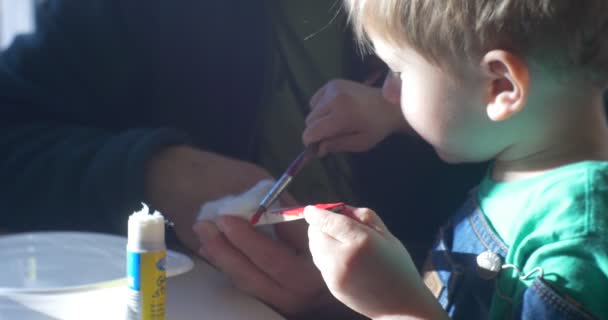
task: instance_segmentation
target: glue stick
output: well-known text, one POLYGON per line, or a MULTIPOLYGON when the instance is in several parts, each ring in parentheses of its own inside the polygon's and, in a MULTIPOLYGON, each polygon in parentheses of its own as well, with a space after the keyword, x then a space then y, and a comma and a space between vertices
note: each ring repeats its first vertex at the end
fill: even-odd
POLYGON ((157 211, 152 214, 148 214, 148 207, 144 204, 143 210, 134 213, 129 217, 128 224, 127 259, 127 273, 129 298, 128 303, 128 320, 165 320, 165 297, 166 263, 165 224, 165 218, 157 211))

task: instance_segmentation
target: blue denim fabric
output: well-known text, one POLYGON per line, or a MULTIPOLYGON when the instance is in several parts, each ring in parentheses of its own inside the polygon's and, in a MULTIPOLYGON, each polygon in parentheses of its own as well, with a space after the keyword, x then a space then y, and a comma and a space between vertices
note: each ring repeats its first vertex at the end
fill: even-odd
MULTIPOLYGON (((435 271, 444 287, 438 292, 438 301, 448 313, 452 319, 487 319, 495 289, 495 279, 484 279, 477 264, 477 255, 487 251, 491 251, 498 255, 504 262, 509 248, 496 234, 488 224, 484 216, 479 209, 475 197, 471 197, 461 208, 453 218, 440 230, 439 237, 427 260, 425 271, 435 271)), ((505 314, 505 319, 593 319, 593 317, 584 311, 573 302, 564 298, 541 278, 537 277, 528 289, 526 289, 521 300, 515 301, 510 313, 505 314)))

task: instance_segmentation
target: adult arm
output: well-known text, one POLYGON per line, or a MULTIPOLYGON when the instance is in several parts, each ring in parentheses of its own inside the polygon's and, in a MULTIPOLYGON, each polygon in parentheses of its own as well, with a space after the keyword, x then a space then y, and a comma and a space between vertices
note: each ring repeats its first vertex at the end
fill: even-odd
MULTIPOLYGON (((150 14, 160 10, 159 3, 94 0, 87 1, 51 0, 46 2, 38 14, 36 34, 19 37, 0 58, 0 145, 3 155, 0 159, 1 197, 5 209, 0 224, 16 231, 28 229, 83 229, 124 233, 126 229, 126 216, 144 201, 163 210, 187 235, 180 238, 191 238, 190 226, 198 209, 183 210, 184 207, 193 208, 211 197, 224 193, 242 192, 262 176, 267 177, 265 171, 252 165, 188 147, 191 137, 177 128, 181 128, 179 121, 172 123, 172 117, 184 118, 183 100, 163 99, 175 103, 171 106, 158 101, 164 91, 176 89, 166 84, 178 79, 165 80, 156 67, 159 57, 150 45, 152 37, 174 37, 161 32, 158 27, 159 19, 150 14), (210 183, 209 173, 234 177, 231 172, 245 172, 237 179, 223 179, 223 184, 210 183), (186 191, 176 175, 188 180, 199 179, 199 183, 186 191), (193 161, 200 165, 195 169, 186 165, 193 161), (179 194, 182 198, 165 199, 179 194)), ((207 83, 201 83, 198 92, 204 91, 207 83)))
POLYGON ((0 128, 1 146, 4 155, 0 164, 2 178, 1 195, 4 206, 2 224, 10 230, 18 231, 36 229, 82 229, 119 232, 125 230, 126 216, 135 209, 139 208, 139 202, 144 201, 144 186, 145 164, 148 158, 165 146, 181 142, 187 139, 178 132, 167 129, 139 129, 115 133, 102 130, 49 121, 25 123, 0 128))
POLYGON ((184 133, 171 129, 136 127, 132 129, 121 126, 120 109, 133 102, 135 95, 129 94, 129 85, 140 66, 132 61, 126 37, 121 35, 114 1, 47 1, 37 17, 38 30, 34 34, 20 37, 0 56, 0 147, 3 153, 0 159, 1 193, 3 212, 0 224, 14 231, 37 229, 83 229, 118 232, 124 231, 125 219, 117 218, 139 207, 139 202, 144 201, 144 187, 145 163, 154 154, 166 146, 186 143, 189 139, 184 133), (109 124, 112 118, 116 119, 116 124, 109 124))

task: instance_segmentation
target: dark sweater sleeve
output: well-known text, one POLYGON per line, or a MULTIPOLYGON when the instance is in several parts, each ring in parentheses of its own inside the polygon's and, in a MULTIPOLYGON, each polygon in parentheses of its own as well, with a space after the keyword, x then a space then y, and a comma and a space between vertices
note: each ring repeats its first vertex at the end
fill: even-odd
POLYGON ((126 217, 145 200, 143 187, 146 162, 157 150, 169 145, 185 143, 186 139, 180 132, 168 129, 133 129, 118 133, 112 133, 98 129, 81 127, 53 122, 37 122, 0 128, 0 148, 5 151, 0 164, 1 187, 0 197, 3 208, 0 220, 0 225, 12 231, 55 229, 74 229, 121 233, 126 231, 126 217))
POLYGON ((129 40, 121 15, 120 1, 104 0, 70 1, 48 0, 37 18, 38 29, 35 34, 19 37, 0 59, 0 227, 12 231, 56 229, 71 229, 125 233, 127 216, 144 200, 144 175, 147 160, 157 151, 167 146, 187 143, 189 138, 179 130, 151 125, 139 120, 146 117, 135 108, 124 111, 131 105, 146 104, 139 94, 145 90, 140 80, 146 77, 144 58, 137 59, 136 43, 129 40))

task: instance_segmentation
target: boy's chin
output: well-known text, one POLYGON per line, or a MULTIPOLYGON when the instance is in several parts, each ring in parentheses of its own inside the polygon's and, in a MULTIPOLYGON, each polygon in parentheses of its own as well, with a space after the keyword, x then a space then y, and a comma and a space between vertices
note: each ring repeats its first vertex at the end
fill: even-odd
POLYGON ((434 149, 439 158, 443 161, 450 164, 476 163, 479 163, 491 160, 491 158, 485 158, 478 155, 474 155, 462 153, 450 152, 436 148, 434 149))
POLYGON ((471 162, 473 161, 468 159, 462 155, 454 153, 447 152, 444 150, 442 150, 435 148, 435 151, 439 158, 443 161, 450 164, 457 164, 462 163, 471 162))

